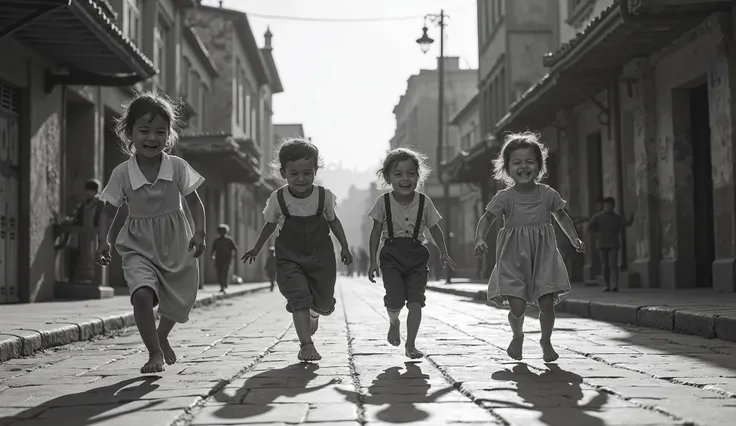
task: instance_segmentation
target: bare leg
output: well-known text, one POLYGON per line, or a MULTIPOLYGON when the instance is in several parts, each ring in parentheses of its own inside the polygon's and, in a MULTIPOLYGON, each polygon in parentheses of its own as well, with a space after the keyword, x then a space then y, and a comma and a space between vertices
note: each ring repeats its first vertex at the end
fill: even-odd
POLYGON ((387 341, 393 346, 397 346, 401 343, 400 328, 400 321, 399 316, 401 311, 392 311, 387 308, 387 312, 389 316, 390 323, 389 330, 387 336, 387 341))
POLYGON ((510 311, 508 317, 509 323, 513 333, 513 337, 508 347, 507 353, 511 359, 520 360, 523 358, 523 342, 524 338, 523 327, 526 305, 526 301, 520 298, 512 297, 508 296, 508 300, 510 307, 510 311))
POLYGON ((319 327, 319 314, 315 312, 310 309, 310 335, 314 335, 317 331, 319 327))
POLYGON ((134 316, 139 333, 149 353, 149 359, 139 371, 144 374, 150 374, 164 371, 164 356, 158 338, 153 308, 155 297, 154 291, 147 287, 141 287, 134 292, 132 296, 132 300, 134 308, 134 316))
POLYGON ((554 303, 553 294, 545 294, 538 301, 540 312, 539 318, 541 329, 541 335, 540 344, 543 351, 543 358, 544 362, 555 362, 559 357, 551 343, 551 335, 554 327, 555 319, 554 303))
POLYGON ((415 343, 422 317, 422 308, 420 303, 414 302, 410 302, 407 306, 408 310, 407 323, 407 340, 405 346, 405 353, 408 358, 415 359, 421 358, 425 355, 415 347, 415 343))
POLYGON ((165 362, 170 365, 176 363, 177 358, 175 353, 168 340, 169 335, 176 323, 168 318, 161 317, 157 331, 158 341, 163 353, 165 362))
POLYGON ((321 359, 321 355, 317 351, 311 339, 310 309, 300 309, 293 312, 293 320, 295 329, 300 342, 300 346, 301 348, 298 354, 298 359, 301 361, 316 361, 321 359))

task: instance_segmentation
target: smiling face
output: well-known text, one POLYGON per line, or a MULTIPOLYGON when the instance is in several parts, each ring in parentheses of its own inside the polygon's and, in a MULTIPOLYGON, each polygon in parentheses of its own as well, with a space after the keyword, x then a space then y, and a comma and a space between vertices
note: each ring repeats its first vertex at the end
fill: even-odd
POLYGON ((287 162, 285 167, 280 170, 281 175, 287 182, 290 189, 296 193, 305 193, 311 190, 316 175, 315 158, 304 158, 287 162))
POLYGON ((411 195, 416 189, 418 183, 419 175, 415 162, 411 160, 404 160, 396 163, 389 176, 389 182, 395 192, 401 195, 406 196, 411 195))
POLYGON ((170 126, 168 122, 158 115, 152 116, 152 114, 145 114, 136 120, 132 127, 131 137, 136 154, 149 158, 158 156, 166 147, 169 136, 169 132, 170 126))
POLYGON ((508 168, 507 172, 516 184, 528 184, 534 182, 539 174, 539 165, 535 150, 530 147, 528 148, 520 148, 510 152, 508 168))

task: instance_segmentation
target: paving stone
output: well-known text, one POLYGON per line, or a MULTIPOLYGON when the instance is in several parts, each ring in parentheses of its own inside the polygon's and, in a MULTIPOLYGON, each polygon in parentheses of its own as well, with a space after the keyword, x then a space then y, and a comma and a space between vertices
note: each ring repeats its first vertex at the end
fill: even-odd
POLYGON ((278 422, 296 424, 302 423, 305 420, 310 408, 309 404, 303 403, 300 404, 245 405, 236 404, 224 405, 213 405, 204 407, 194 418, 191 424, 192 426, 201 425, 222 425, 245 424, 271 423, 278 422))
POLYGON ((338 402, 339 403, 321 404, 311 404, 305 421, 309 423, 318 423, 351 422, 357 422, 359 419, 356 405, 352 403, 338 402))
POLYGON ((618 408, 599 411, 599 407, 593 406, 572 408, 566 407, 542 407, 538 409, 530 409, 525 407, 513 408, 498 408, 493 411, 512 426, 580 425, 591 426, 627 426, 631 425, 644 426, 650 426, 675 425, 680 423, 661 414, 649 410, 637 408, 618 408))

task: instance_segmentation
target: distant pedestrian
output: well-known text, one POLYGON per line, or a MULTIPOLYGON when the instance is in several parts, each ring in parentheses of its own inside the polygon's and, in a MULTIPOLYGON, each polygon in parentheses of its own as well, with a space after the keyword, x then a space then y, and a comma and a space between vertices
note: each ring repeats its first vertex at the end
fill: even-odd
POLYGON ((358 276, 367 276, 368 274, 369 265, 370 261, 368 253, 365 249, 361 247, 359 253, 359 262, 358 276))
POLYGON ((318 148, 307 140, 297 138, 288 140, 279 148, 277 166, 283 179, 287 180, 287 185, 278 189, 271 194, 263 213, 266 220, 255 246, 242 257, 243 261, 252 263, 274 231, 279 227, 279 233, 275 243, 275 250, 277 270, 276 277, 279 289, 287 301, 286 310, 292 314, 296 332, 302 345, 297 358, 302 361, 316 361, 322 359, 310 336, 317 332, 319 315, 331 315, 335 308, 334 290, 336 281, 336 260, 330 230, 341 244, 341 261, 348 266, 354 261, 342 225, 335 212, 336 200, 332 192, 313 183, 321 163, 318 148))
POLYGON ((475 255, 480 258, 488 249, 485 239, 494 222, 499 218, 503 218, 504 227, 498 233, 496 245, 496 265, 490 277, 487 296, 489 302, 499 305, 509 302, 510 310, 508 318, 514 336, 506 352, 513 359, 521 361, 524 337, 523 326, 525 311, 528 305, 538 305, 540 312, 541 338, 540 342, 545 362, 553 362, 559 357, 550 342, 555 320, 554 305, 559 302, 561 296, 570 291, 569 277, 565 265, 557 247, 557 240, 550 217, 554 217, 577 251, 584 252, 585 246, 578 236, 572 221, 564 209, 566 203, 555 189, 540 183, 547 171, 546 163, 548 151, 533 132, 507 135, 499 156, 494 162, 494 177, 509 186, 495 194, 477 225, 475 255))
POLYGON ((233 258, 237 259, 237 254, 238 248, 233 239, 229 237, 229 226, 226 224, 220 224, 217 229, 219 237, 213 241, 212 252, 212 259, 215 263, 215 266, 218 282, 221 288, 220 292, 226 292, 228 287, 230 266, 233 258))
POLYGON ((604 289, 605 292, 611 291, 618 292, 618 279, 619 275, 618 254, 620 247, 620 236, 623 230, 633 224, 634 218, 633 212, 627 221, 614 211, 616 201, 613 197, 608 197, 603 200, 603 211, 599 212, 592 217, 588 226, 588 231, 593 235, 596 240, 596 245, 600 258, 602 272, 605 284, 604 289))
POLYGON ((269 247, 267 260, 266 261, 265 268, 268 278, 270 282, 270 291, 273 292, 276 280, 277 268, 275 251, 275 247, 269 247))
POLYGON ((129 287, 137 327, 149 354, 149 359, 141 369, 144 374, 164 371, 164 362, 171 364, 176 363, 176 355, 167 338, 175 324, 187 322, 198 291, 199 276, 197 259, 205 250, 205 219, 204 208, 196 190, 205 179, 185 161, 168 153, 177 141, 177 117, 171 103, 164 97, 149 92, 137 96, 125 109, 117 124, 117 133, 130 158, 113 169, 110 180, 100 196, 106 203, 99 221, 97 261, 106 267, 111 261, 108 235, 118 209, 126 202, 129 214, 116 240, 116 248, 121 257, 124 275, 129 287), (193 234, 181 203, 182 196, 186 202, 191 213, 195 229, 193 234), (157 330, 153 309, 157 305, 161 318, 157 330))
POLYGON ((441 263, 456 269, 455 262, 448 256, 442 231, 438 224, 442 218, 429 197, 416 191, 417 186, 425 180, 429 173, 424 155, 406 148, 397 148, 388 153, 377 173, 379 177, 393 189, 379 197, 368 214, 373 220, 373 227, 370 236, 370 265, 368 275, 370 281, 375 282, 374 274, 381 268, 385 293, 384 302, 389 318, 388 342, 395 347, 401 343, 399 315, 405 304, 408 310, 407 325, 407 340, 405 344, 405 355, 413 360, 425 356, 416 347, 416 340, 426 299, 425 294, 428 277, 429 250, 422 242, 427 229, 441 248, 441 263))
MULTIPOLYGON (((67 224, 92 228, 97 228, 99 224, 99 219, 105 203, 99 196, 101 185, 100 181, 96 179, 90 179, 85 182, 84 188, 86 197, 84 201, 77 206, 72 216, 67 222, 67 224)), ((90 252, 95 250, 95 236, 92 234, 79 234, 76 240, 76 244, 70 244, 69 250, 70 254, 69 265, 69 279, 73 281, 76 277, 78 264, 77 263, 82 250, 90 250, 90 252)))

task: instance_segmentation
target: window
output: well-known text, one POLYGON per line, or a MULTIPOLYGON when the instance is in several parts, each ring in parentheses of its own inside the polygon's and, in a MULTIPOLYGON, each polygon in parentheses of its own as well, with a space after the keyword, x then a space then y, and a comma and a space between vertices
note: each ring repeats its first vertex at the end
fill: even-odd
POLYGON ((244 113, 243 120, 244 126, 243 130, 247 137, 253 136, 252 135, 251 129, 252 127, 251 117, 248 111, 251 111, 251 98, 250 94, 245 94, 245 108, 243 112, 244 113))
POLYGON ((154 28, 154 63, 160 72, 154 76, 154 84, 158 90, 165 92, 167 91, 167 73, 168 71, 166 61, 166 56, 168 52, 167 47, 167 42, 168 28, 161 22, 154 28))
POLYGON ((188 98, 189 86, 189 78, 192 67, 191 61, 188 58, 184 57, 182 63, 182 67, 181 72, 182 80, 180 84, 179 91, 179 95, 186 99, 187 101, 191 102, 191 99, 188 98))
POLYGON ((201 79, 199 74, 195 71, 191 71, 191 87, 190 98, 192 105, 196 110, 196 114, 191 120, 193 128, 197 130, 201 130, 201 115, 203 112, 200 105, 200 83, 201 79))
POLYGON ((250 131, 250 135, 254 142, 258 142, 258 134, 257 117, 257 113, 255 108, 252 108, 251 110, 250 127, 251 125, 250 131))
POLYGON ((199 121, 200 131, 203 132, 208 128, 208 118, 209 120, 208 111, 208 95, 209 89, 206 84, 202 84, 201 88, 199 101, 198 105, 199 115, 199 121))
POLYGON ((494 14, 495 10, 495 4, 494 0, 485 0, 486 4, 486 38, 489 37, 494 27, 495 22, 495 18, 494 14))
POLYGON ((124 0, 123 7, 123 34, 131 40, 132 42, 140 47, 142 36, 142 15, 141 13, 143 0, 124 0))
POLYGON ((595 2, 591 0, 567 0, 568 2, 567 18, 566 22, 574 27, 578 27, 582 26, 586 18, 593 9, 595 4, 595 2))
POLYGON ((240 70, 241 66, 239 58, 236 58, 235 67, 235 88, 234 101, 235 119, 237 124, 241 124, 241 112, 243 109, 242 103, 243 90, 240 70))

